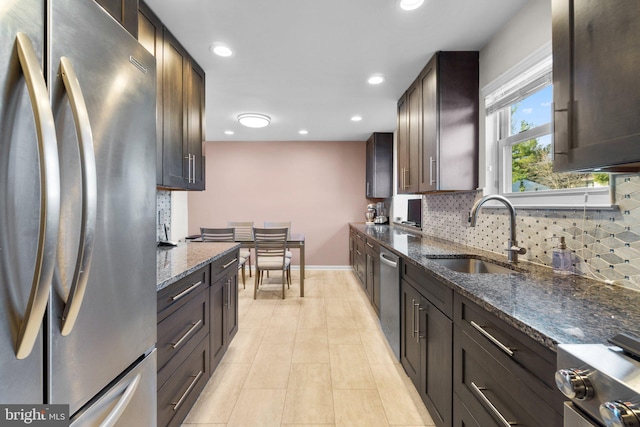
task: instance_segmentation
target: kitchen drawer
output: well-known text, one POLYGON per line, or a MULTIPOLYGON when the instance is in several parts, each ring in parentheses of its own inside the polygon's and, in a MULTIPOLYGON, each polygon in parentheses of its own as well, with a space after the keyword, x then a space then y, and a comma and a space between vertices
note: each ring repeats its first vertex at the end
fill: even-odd
POLYGON ((556 354, 479 306, 459 294, 456 294, 454 320, 466 334, 472 338, 496 359, 524 381, 538 394, 558 412, 562 412, 562 405, 563 399, 561 393, 557 390, 554 377, 556 368, 556 354))
POLYGON ((480 407, 489 414, 500 426, 507 423, 499 422, 501 416, 508 422, 513 423, 519 426, 558 427, 562 426, 562 416, 538 395, 528 387, 528 381, 523 381, 520 376, 509 370, 457 325, 454 329, 454 391, 469 409, 472 414, 481 413, 480 407))
POLYGON ((473 410, 468 409, 459 397, 454 392, 453 399, 453 427, 504 427, 496 422, 484 409, 479 403, 473 404, 475 402, 470 402, 473 410))
POLYGON ((453 318, 453 289, 442 283, 432 274, 408 262, 402 262, 402 278, 408 281, 430 301, 437 308, 450 318, 453 318))
POLYGON ((169 286, 163 289, 157 293, 157 300, 158 322, 169 315, 174 311, 180 308, 185 303, 195 295, 210 285, 210 264, 208 264, 169 286))
POLYGON ((204 289, 191 298, 178 310, 174 311, 157 324, 158 374, 158 387, 162 386, 171 374, 186 358, 200 341, 209 334, 209 289, 204 289))
POLYGON ((238 269, 238 261, 239 251, 238 249, 223 256, 215 261, 211 265, 211 283, 213 283, 226 274, 232 268, 238 269))
POLYGON ((168 380, 158 391, 158 426, 179 426, 188 413, 194 403, 207 382, 210 375, 209 360, 209 342, 208 337, 203 339, 189 356, 171 376, 168 380))

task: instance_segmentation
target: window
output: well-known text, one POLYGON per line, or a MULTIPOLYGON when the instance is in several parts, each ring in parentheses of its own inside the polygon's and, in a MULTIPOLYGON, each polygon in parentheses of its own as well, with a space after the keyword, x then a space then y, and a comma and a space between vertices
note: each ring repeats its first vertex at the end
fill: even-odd
POLYGON ((586 206, 602 208, 611 206, 609 186, 609 173, 553 173, 553 119, 552 108, 553 96, 552 73, 552 60, 549 46, 537 52, 483 90, 486 114, 487 170, 487 192, 503 194, 510 199, 514 205, 524 207, 581 207, 586 206))

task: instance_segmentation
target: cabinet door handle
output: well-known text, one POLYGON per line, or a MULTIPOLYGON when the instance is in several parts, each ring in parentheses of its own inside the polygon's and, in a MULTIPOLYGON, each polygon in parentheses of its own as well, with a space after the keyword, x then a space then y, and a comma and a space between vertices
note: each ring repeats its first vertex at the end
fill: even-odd
POLYGON ((413 299, 412 298, 413 304, 413 319, 414 325, 413 330, 413 334, 416 339, 416 342, 419 342, 419 319, 418 319, 420 307, 419 301, 418 303, 413 299), (417 306, 418 310, 415 310, 417 306))
POLYGON ((433 165, 437 162, 436 161, 433 157, 430 157, 430 185, 435 185, 436 183, 436 179, 434 179, 433 171, 434 169, 433 165))
POLYGON ((198 282, 176 295, 172 297, 171 298, 172 301, 175 301, 185 296, 194 290, 200 285, 202 284, 202 281, 198 281, 198 282))
POLYGON ((196 323, 192 323, 192 326, 186 332, 177 342, 173 343, 172 344, 172 349, 175 349, 180 346, 183 341, 202 323, 202 320, 198 320, 196 323))
POLYGON ((471 382, 471 387, 474 393, 483 401, 486 406, 488 406, 493 413, 500 421, 505 427, 510 427, 519 424, 516 422, 510 422, 506 420, 506 419, 493 404, 483 392, 487 388, 477 386, 474 382, 471 382))
POLYGON ((366 184, 366 193, 368 197, 370 194, 370 184, 368 181, 366 184))
POLYGON ((237 262, 237 258, 235 258, 228 263, 222 266, 221 269, 223 270, 230 266, 236 262, 237 262))
POLYGON ((185 399, 191 391, 203 374, 203 371, 199 371, 197 375, 193 376, 195 378, 194 379, 180 398, 176 403, 173 403, 173 407, 172 410, 175 411, 181 406, 185 399))
POLYGON ((192 155, 193 166, 192 170, 193 182, 195 185, 196 181, 196 165, 197 167, 196 160, 196 154, 192 155))
POLYGON ((231 303, 231 296, 230 298, 231 290, 231 279, 229 279, 228 278, 226 288, 227 286, 227 307, 230 307, 231 303))
POLYGON ((470 324, 478 331, 488 339, 505 353, 511 357, 515 356, 514 355, 514 349, 509 348, 488 332, 481 326, 474 321, 470 321, 470 324))
POLYGON ((368 247, 372 248, 375 247, 368 242, 366 243, 368 247))

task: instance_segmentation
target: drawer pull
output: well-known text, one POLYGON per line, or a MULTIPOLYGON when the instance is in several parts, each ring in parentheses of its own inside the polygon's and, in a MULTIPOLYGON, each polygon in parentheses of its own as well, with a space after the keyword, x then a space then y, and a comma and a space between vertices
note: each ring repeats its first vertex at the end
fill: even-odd
POLYGON ((230 266, 236 262, 237 262, 237 260, 239 259, 235 258, 228 263, 224 265, 223 265, 221 269, 223 270, 230 266))
POLYGON ((183 341, 202 323, 202 320, 199 320, 195 323, 193 323, 189 330, 176 342, 172 344, 172 349, 175 349, 180 346, 183 341))
POLYGON ((200 372, 196 375, 192 377, 194 377, 194 379, 191 383, 187 389, 176 403, 171 403, 174 405, 173 406, 172 410, 175 411, 180 407, 188 395, 196 384, 203 374, 203 371, 198 371, 200 372))
POLYGON ((473 321, 470 321, 470 324, 478 331, 509 356, 512 357, 514 356, 514 350, 506 346, 502 343, 496 338, 486 331, 484 328, 473 321))
POLYGON ((202 281, 198 281, 198 282, 176 295, 171 298, 172 301, 175 301, 185 296, 194 290, 200 285, 202 284, 202 281))
POLYGON ((508 427, 519 424, 516 422, 510 422, 506 420, 506 419, 497 409, 482 391, 487 389, 483 387, 479 387, 473 382, 471 382, 471 387, 474 393, 483 401, 485 405, 489 407, 494 414, 505 427, 508 427))
POLYGON ((375 247, 373 245, 368 242, 366 242, 367 246, 368 246, 373 249, 375 247))

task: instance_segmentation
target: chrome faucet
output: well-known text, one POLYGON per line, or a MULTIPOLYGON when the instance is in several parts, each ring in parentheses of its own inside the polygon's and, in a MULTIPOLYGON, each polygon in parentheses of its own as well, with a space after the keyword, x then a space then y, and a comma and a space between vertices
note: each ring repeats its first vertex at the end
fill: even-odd
POLYGON ((508 241, 506 250, 508 253, 508 263, 518 263, 518 254, 526 254, 526 248, 520 247, 517 246, 516 233, 516 212, 514 207, 508 199, 500 195, 487 195, 476 202, 472 208, 469 215, 469 222, 471 227, 475 227, 476 225, 479 208, 487 201, 492 200, 500 201, 508 208, 510 217, 510 237, 508 241))

